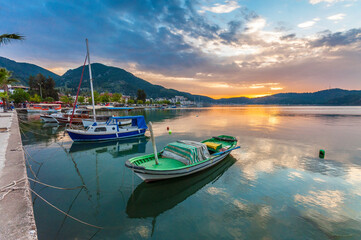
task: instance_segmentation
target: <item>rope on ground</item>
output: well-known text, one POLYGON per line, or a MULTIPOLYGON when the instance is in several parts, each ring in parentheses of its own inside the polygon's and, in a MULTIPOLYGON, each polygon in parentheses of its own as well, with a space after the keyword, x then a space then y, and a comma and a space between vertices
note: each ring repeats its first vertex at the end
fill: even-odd
POLYGON ((42 197, 30 188, 29 189, 29 190, 42 200, 49 205, 65 215, 73 219, 74 220, 86 225, 99 229, 104 229, 104 227, 97 226, 83 221, 68 214, 55 206, 42 197))
POLYGON ((0 201, 4 199, 6 195, 7 195, 11 192, 15 190, 26 190, 26 188, 22 187, 15 187, 17 184, 25 180, 27 178, 24 178, 14 181, 11 183, 7 185, 0 188, 0 192, 8 191, 6 193, 1 196, 0 197, 0 201))
POLYGON ((13 181, 13 182, 7 185, 0 188, 0 191, 4 191, 5 189, 16 185, 21 182, 25 180, 27 178, 21 178, 21 179, 13 181))
POLYGON ((44 183, 28 177, 28 179, 34 182, 38 183, 42 185, 56 189, 65 190, 72 190, 82 188, 86 186, 83 185, 71 188, 65 188, 49 185, 44 183))

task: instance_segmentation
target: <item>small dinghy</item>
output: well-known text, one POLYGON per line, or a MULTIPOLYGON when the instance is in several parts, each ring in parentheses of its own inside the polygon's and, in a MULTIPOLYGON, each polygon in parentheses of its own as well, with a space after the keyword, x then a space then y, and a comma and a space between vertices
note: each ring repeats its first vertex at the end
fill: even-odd
MULTIPOLYGON (((132 158, 125 162, 125 166, 133 170, 140 178, 146 182, 175 178, 185 176, 199 172, 215 165, 225 159, 231 151, 240 148, 236 146, 237 142, 237 139, 231 136, 222 135, 220 136, 211 138, 200 142, 184 140, 170 143, 161 151, 157 155, 153 154, 132 158)), ((149 125, 151 131, 152 133, 151 127, 149 125)))
POLYGON ((70 137, 74 141, 97 141, 112 140, 132 137, 143 136, 147 129, 144 116, 138 116, 113 117, 112 117, 104 124, 97 124, 96 122, 85 130, 75 129, 66 129, 66 131, 70 137), (131 124, 123 127, 121 123, 126 120, 131 120, 131 124))

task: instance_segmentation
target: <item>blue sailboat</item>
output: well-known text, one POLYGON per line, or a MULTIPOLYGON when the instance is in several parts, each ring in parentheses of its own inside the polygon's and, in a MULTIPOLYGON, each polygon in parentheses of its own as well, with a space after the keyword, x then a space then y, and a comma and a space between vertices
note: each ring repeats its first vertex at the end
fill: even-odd
POLYGON ((99 141, 120 139, 141 136, 143 136, 148 128, 145 121, 144 116, 141 115, 137 116, 132 116, 112 117, 104 124, 98 124, 95 122, 89 127, 84 130, 78 129, 68 129, 66 130, 68 134, 73 141, 99 141), (123 125, 124 120, 131 120, 130 125, 123 125))

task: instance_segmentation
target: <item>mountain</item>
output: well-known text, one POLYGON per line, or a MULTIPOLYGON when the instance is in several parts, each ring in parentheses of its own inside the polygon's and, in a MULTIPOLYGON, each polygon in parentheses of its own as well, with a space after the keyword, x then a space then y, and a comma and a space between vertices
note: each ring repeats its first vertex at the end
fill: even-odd
MULTIPOLYGON (((108 66, 98 63, 92 63, 92 70, 94 89, 100 92, 108 91, 109 92, 119 92, 126 95, 136 96, 138 89, 143 89, 149 98, 156 98, 158 97, 171 98, 175 96, 184 96, 191 100, 195 98, 204 102, 211 102, 215 100, 206 96, 193 95, 189 93, 178 91, 174 89, 168 89, 158 85, 154 85, 120 68, 108 66)), ((69 70, 55 82, 58 87, 64 87, 73 89, 74 93, 78 86, 82 70, 82 66, 75 69, 69 70)), ((87 66, 84 72, 84 76, 81 89, 86 90, 90 90, 89 77, 89 71, 87 66)))
MULTIPOLYGON (((193 95, 189 93, 178 91, 174 89, 168 89, 158 85, 154 85, 120 68, 108 66, 98 63, 92 63, 92 72, 94 80, 94 89, 100 92, 108 91, 111 92, 119 92, 126 95, 136 96, 138 89, 143 89, 149 98, 156 98, 160 97, 167 98, 171 98, 175 96, 183 96, 191 100, 200 101, 204 103, 219 104, 269 104, 292 105, 361 105, 361 90, 355 90, 332 89, 309 93, 281 93, 269 96, 257 98, 235 97, 237 98, 224 98, 216 100, 205 96, 193 95)), ((27 63, 19 63, 6 58, 0 57, 0 67, 4 67, 13 72, 13 77, 19 79, 23 85, 28 85, 28 79, 30 75, 34 76, 40 73, 47 77, 50 76, 55 80, 57 87, 64 87, 71 90, 75 94, 78 86, 82 70, 82 66, 75 69, 68 70, 64 75, 60 76, 36 65, 27 63)), ((82 85, 82 91, 89 91, 89 74, 87 66, 84 73, 84 77, 82 85)))
POLYGON ((336 88, 334 89, 324 90, 312 93, 281 93, 269 96, 249 99, 244 97, 223 99, 216 100, 217 104, 269 104, 292 105, 361 105, 361 90, 345 90, 336 88))
POLYGON ((34 76, 40 73, 46 77, 52 77, 55 81, 60 78, 60 76, 50 71, 36 65, 27 63, 22 63, 18 62, 2 57, 0 57, 0 67, 6 68, 8 70, 13 72, 12 77, 21 81, 19 82, 23 85, 28 86, 28 82, 29 78, 30 75, 34 76))

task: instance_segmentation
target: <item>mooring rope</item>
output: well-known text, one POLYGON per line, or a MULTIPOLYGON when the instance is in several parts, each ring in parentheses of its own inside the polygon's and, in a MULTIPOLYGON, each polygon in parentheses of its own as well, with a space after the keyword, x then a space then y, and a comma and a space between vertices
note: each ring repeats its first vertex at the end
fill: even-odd
POLYGON ((97 226, 86 222, 72 216, 63 211, 52 204, 38 194, 33 190, 30 187, 29 190, 42 200, 49 205, 60 212, 76 221, 77 221, 83 224, 99 229, 104 229, 104 227, 97 226))
POLYGON ((73 190, 85 187, 84 185, 79 186, 70 188, 66 188, 54 186, 44 183, 28 177, 28 179, 34 182, 38 183, 42 185, 56 189, 65 190, 73 190))
POLYGON ((4 199, 6 195, 7 195, 11 192, 15 190, 26 190, 26 188, 22 187, 15 187, 17 184, 21 182, 26 180, 26 178, 24 178, 14 181, 11 183, 7 185, 0 188, 0 192, 8 191, 6 193, 1 196, 0 197, 0 201, 4 199))

